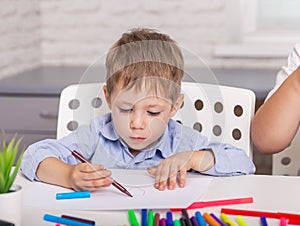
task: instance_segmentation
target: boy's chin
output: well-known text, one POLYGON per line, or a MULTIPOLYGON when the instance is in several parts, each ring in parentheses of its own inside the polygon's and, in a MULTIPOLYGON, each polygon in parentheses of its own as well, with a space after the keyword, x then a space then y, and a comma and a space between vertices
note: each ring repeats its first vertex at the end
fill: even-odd
POLYGON ((128 145, 129 147, 131 147, 129 148, 138 152, 141 152, 147 150, 156 144, 158 143, 156 142, 151 142, 153 143, 148 144, 150 143, 145 143, 135 144, 137 143, 131 144, 133 143, 129 144, 128 145))

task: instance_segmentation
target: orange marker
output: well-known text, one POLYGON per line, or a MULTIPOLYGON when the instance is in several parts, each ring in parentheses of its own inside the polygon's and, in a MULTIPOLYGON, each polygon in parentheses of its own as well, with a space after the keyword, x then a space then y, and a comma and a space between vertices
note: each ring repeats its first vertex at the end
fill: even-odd
POLYGON ((211 215, 206 212, 203 214, 203 217, 207 223, 208 225, 213 226, 220 226, 220 225, 211 215))

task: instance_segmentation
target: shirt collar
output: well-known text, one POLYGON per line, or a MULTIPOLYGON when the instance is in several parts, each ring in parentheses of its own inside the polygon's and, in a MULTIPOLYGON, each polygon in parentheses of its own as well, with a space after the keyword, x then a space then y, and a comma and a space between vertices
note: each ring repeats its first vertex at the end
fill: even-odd
POLYGON ((102 115, 100 118, 100 127, 99 131, 106 139, 114 141, 118 140, 120 138, 115 129, 112 119, 111 113, 107 113, 109 114, 102 115))

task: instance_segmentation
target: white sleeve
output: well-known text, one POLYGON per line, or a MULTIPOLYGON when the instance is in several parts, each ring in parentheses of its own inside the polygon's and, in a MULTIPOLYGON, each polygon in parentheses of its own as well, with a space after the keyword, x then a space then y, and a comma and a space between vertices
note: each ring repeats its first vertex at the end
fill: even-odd
POLYGON ((280 86, 284 81, 291 73, 297 69, 300 64, 300 43, 297 43, 294 47, 292 52, 288 57, 287 65, 282 67, 280 71, 278 73, 276 79, 275 85, 273 89, 269 92, 265 100, 266 101, 280 86))

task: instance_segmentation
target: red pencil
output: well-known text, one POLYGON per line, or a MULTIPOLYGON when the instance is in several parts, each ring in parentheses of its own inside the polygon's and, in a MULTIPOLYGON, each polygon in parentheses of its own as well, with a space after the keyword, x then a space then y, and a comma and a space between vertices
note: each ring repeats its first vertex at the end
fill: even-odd
POLYGON ((275 212, 256 211, 251 210, 247 210, 231 209, 222 208, 221 210, 221 214, 222 213, 233 215, 250 216, 257 216, 255 217, 265 216, 267 218, 278 218, 279 220, 280 216, 279 213, 275 212))

